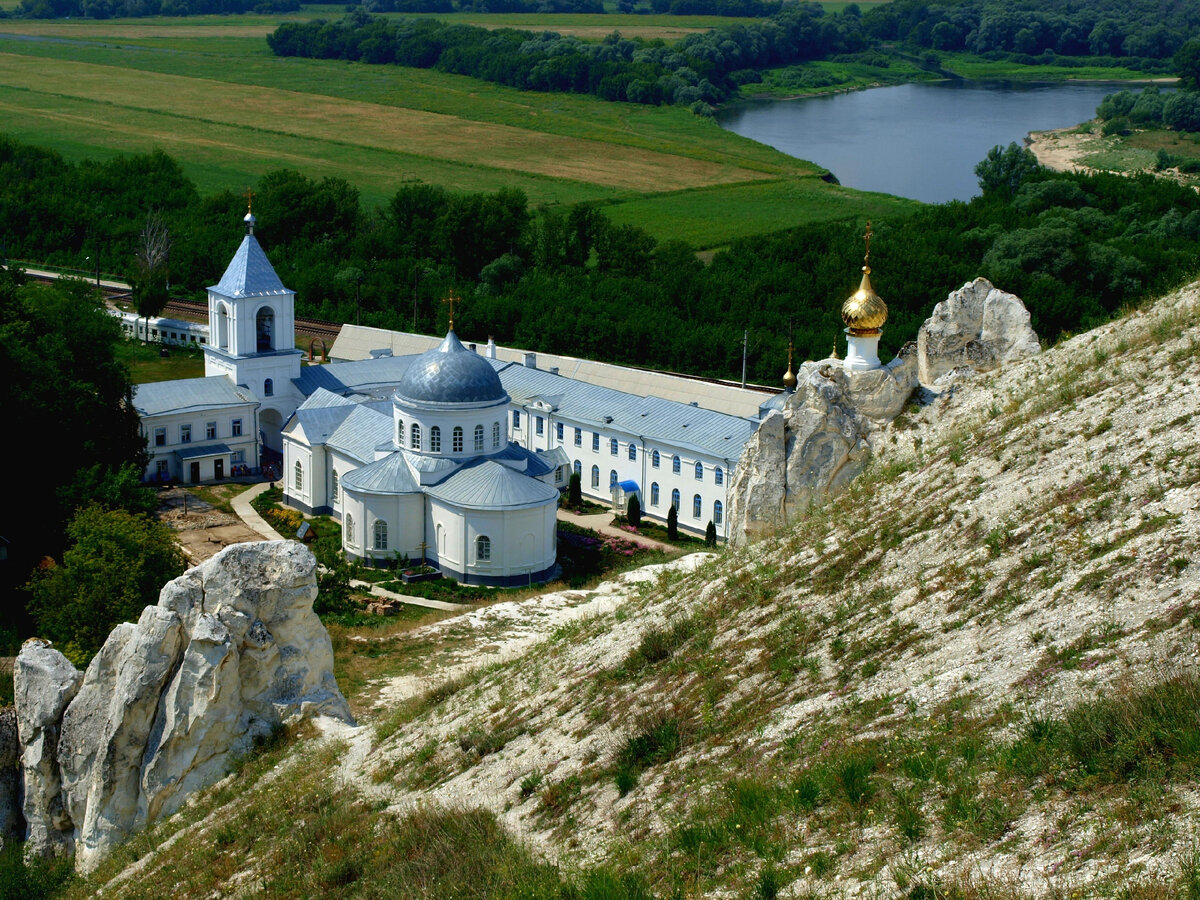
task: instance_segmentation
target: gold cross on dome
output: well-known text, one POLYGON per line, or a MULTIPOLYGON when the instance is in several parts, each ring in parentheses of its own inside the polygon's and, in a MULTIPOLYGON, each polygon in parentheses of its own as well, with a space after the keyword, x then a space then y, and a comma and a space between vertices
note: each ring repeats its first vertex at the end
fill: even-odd
POLYGON ((442 302, 449 305, 449 330, 454 331, 454 305, 456 302, 461 303, 461 298, 458 297, 452 288, 448 293, 447 297, 442 302))
POLYGON ((866 231, 864 236, 865 240, 865 252, 864 263, 869 265, 870 243, 872 235, 871 223, 869 219, 866 224, 866 231))
POLYGON ((247 209, 248 213, 252 213, 252 200, 254 195, 253 191, 249 188, 247 188, 245 194, 247 201, 247 209))

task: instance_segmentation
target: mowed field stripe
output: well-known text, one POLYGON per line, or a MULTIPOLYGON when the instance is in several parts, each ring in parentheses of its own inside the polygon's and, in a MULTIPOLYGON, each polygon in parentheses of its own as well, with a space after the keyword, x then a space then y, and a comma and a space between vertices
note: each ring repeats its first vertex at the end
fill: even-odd
POLYGON ((101 101, 137 109, 310 138, 560 178, 642 193, 761 180, 772 176, 734 166, 597 141, 567 137, 447 115, 282 90, 146 72, 87 63, 54 61, 0 52, 0 84, 86 100, 101 101))
POLYGON ((523 189, 532 202, 565 203, 615 198, 617 192, 610 188, 525 173, 516 173, 454 161, 429 159, 400 152, 321 141, 121 107, 111 104, 18 89, 0 95, 0 121, 4 121, 3 131, 28 142, 72 149, 79 144, 118 153, 145 153, 157 147, 174 156, 203 190, 240 189, 271 169, 289 166, 316 177, 327 175, 344 178, 360 189, 364 197, 376 203, 391 196, 402 184, 416 180, 439 184, 461 191, 492 191, 504 185, 523 189))

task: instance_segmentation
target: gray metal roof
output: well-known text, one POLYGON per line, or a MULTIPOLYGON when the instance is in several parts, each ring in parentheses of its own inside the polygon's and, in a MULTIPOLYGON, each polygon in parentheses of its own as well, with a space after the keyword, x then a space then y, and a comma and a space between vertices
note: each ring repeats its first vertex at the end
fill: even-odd
POLYGON ((560 396, 557 408, 559 414, 599 431, 619 431, 648 442, 665 444, 720 458, 735 460, 739 458, 744 445, 756 428, 756 423, 746 419, 657 397, 644 397, 584 382, 515 364, 508 364, 501 371, 499 376, 512 395, 527 397, 560 396))
POLYGON ((516 444, 508 443, 504 448, 483 458, 518 464, 518 470, 532 477, 539 477, 552 471, 555 466, 562 463, 549 464, 543 453, 535 452, 516 444))
POLYGON ((250 390, 237 386, 225 375, 147 383, 134 386, 134 406, 140 416, 144 417, 237 405, 257 405, 257 398, 250 390))
POLYGON ((381 459, 346 474, 341 480, 341 485, 352 492, 360 492, 378 494, 396 494, 419 493, 421 488, 412 474, 404 454, 400 452, 395 452, 381 459))
POLYGON ((419 355, 408 368, 395 390, 398 398, 419 403, 445 404, 505 402, 509 399, 495 370, 488 360, 464 347, 455 334, 451 330, 438 347, 419 355))
POLYGON ((345 420, 326 441, 326 445, 362 462, 374 461, 375 448, 391 440, 393 422, 392 418, 368 406, 359 405, 347 416, 345 420))
POLYGON ((322 388, 330 392, 341 395, 356 393, 368 394, 386 392, 390 393, 400 381, 415 357, 384 357, 353 362, 303 367, 299 378, 292 381, 303 395, 310 395, 322 388))
POLYGON ((300 405, 299 409, 309 409, 326 408, 340 406, 355 406, 356 400, 331 392, 324 388, 318 388, 315 392, 308 396, 304 402, 300 405))
POLYGON ((209 288, 212 292, 231 298, 278 295, 294 293, 284 286, 253 234, 247 234, 229 264, 218 284, 209 288))
POLYGON ((230 454, 231 450, 225 443, 217 443, 180 450, 175 452, 176 457, 181 461, 199 458, 213 457, 230 454))
POLYGON ((307 408, 299 408, 289 420, 284 429, 285 433, 295 436, 302 436, 310 446, 325 444, 341 425, 354 411, 357 407, 352 404, 347 406, 307 408))
POLYGON ((536 479, 514 471, 503 464, 493 460, 484 460, 477 464, 465 466, 440 483, 425 489, 430 496, 459 507, 474 509, 489 509, 522 508, 556 502, 559 494, 556 489, 536 479))

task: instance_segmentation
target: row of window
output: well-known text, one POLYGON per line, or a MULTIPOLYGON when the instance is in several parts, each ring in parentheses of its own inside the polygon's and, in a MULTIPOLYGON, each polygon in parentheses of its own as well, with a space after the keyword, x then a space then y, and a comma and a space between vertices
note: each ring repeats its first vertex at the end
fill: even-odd
MULTIPOLYGON (((671 456, 672 474, 681 474, 682 462, 680 456, 671 456)), ((651 455, 651 468, 660 468, 662 459, 659 450, 652 450, 651 455)), ((704 464, 698 460, 694 465, 694 471, 695 479, 702 481, 704 477, 704 464)), ((637 445, 631 442, 627 446, 627 456, 629 461, 637 461, 637 445)), ((722 467, 718 466, 714 468, 714 483, 722 486, 724 479, 724 472, 722 467)), ((619 456, 619 440, 614 437, 609 440, 610 456, 619 456)), ((599 452, 601 435, 597 432, 592 433, 592 452, 599 452)), ((577 427, 574 431, 574 445, 578 447, 582 445, 582 429, 577 427)), ((557 423, 557 439, 561 442, 563 438, 563 423, 557 423)))
MULTIPOLYGON (((377 551, 385 551, 389 550, 387 523, 381 519, 376 519, 372 529, 372 550, 377 551)), ((475 538, 476 562, 485 562, 491 559, 491 538, 483 534, 475 538)), ((345 543, 350 545, 354 544, 354 523, 353 516, 347 512, 343 520, 343 530, 345 543)))
MULTIPOLYGON (((660 485, 655 481, 651 486, 650 499, 650 508, 660 506, 660 485)), ((713 520, 715 524, 721 524, 723 515, 723 503, 719 500, 715 500, 713 511, 713 520)), ((693 496, 693 518, 700 518, 702 511, 702 500, 701 495, 697 494, 693 496)), ((600 470, 598 466, 593 466, 591 470, 591 488, 598 489, 600 485, 600 470)), ((671 503, 677 510, 680 508, 681 496, 679 489, 673 489, 671 497, 671 503)), ((609 485, 610 489, 618 484, 618 476, 616 470, 610 470, 609 485)), ((581 462, 574 461, 574 470, 577 475, 581 473, 581 462)))
MULTIPOLYGON (((165 426, 161 426, 154 429, 154 446, 159 447, 167 446, 167 430, 165 426)), ((193 428, 191 424, 180 424, 179 443, 191 443, 193 438, 193 428)), ((217 439, 217 422, 206 422, 205 429, 205 440, 211 441, 217 439)), ((243 430, 241 418, 234 418, 231 423, 231 437, 242 437, 243 430)))
MULTIPOLYGON (((410 450, 422 450, 422 430, 419 423, 412 422, 408 431, 410 450)), ((429 452, 436 453, 442 452, 442 429, 438 426, 434 426, 429 429, 429 452)), ((451 435, 451 449, 453 453, 464 453, 464 429, 460 426, 454 426, 451 435)), ((483 424, 477 424, 474 429, 473 438, 473 447, 475 452, 483 452, 484 448, 485 430, 483 424)), ((501 445, 501 430, 499 422, 494 422, 492 429, 492 449, 499 449, 501 445)), ((398 426, 397 439, 397 446, 404 446, 404 425, 401 421, 398 426)))

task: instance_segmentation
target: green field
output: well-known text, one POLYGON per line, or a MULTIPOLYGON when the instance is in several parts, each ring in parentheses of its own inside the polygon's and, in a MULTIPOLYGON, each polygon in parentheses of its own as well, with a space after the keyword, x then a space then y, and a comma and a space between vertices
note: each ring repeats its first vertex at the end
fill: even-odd
MULTIPOLYGON (((368 204, 384 203, 404 182, 423 181, 466 192, 520 187, 535 205, 567 205, 582 201, 603 202, 614 220, 638 224, 660 237, 682 237, 703 248, 721 245, 734 238, 810 222, 879 215, 912 208, 911 201, 856 193, 823 183, 820 168, 734 134, 681 108, 608 103, 587 96, 525 92, 435 71, 272 56, 262 36, 282 17, 238 16, 134 20, 5 20, 0 27, 0 129, 22 141, 54 148, 72 161, 161 149, 175 157, 203 192, 240 191, 274 168, 294 168, 312 177, 338 176, 357 186, 368 204)), ((495 23, 538 20, 544 28, 562 19, 619 25, 635 19, 645 29, 693 23, 685 17, 621 16, 499 16, 495 23)), ((306 7, 295 19, 341 11, 341 7, 306 7)))
POLYGON ((964 78, 983 80, 1050 81, 1078 80, 1097 81, 1148 81, 1156 78, 1144 72, 1120 67, 1087 66, 1077 67, 1050 65, 1024 66, 1018 63, 986 60, 966 53, 939 53, 941 64, 944 68, 964 78))

